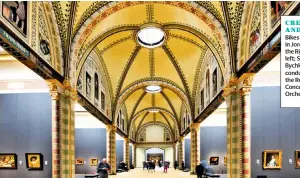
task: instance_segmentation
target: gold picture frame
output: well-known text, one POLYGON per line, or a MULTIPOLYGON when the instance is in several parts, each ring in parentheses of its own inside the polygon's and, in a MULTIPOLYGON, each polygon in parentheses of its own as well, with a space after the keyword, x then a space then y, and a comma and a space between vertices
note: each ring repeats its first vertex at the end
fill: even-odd
POLYGON ((296 150, 295 153, 295 167, 296 169, 300 169, 300 150, 296 150))
POLYGON ((84 163, 84 159, 82 158, 77 158, 76 161, 76 165, 83 165, 84 163))
POLYGON ((282 167, 282 150, 264 150, 263 155, 263 169, 281 169, 282 167))
POLYGON ((227 156, 225 156, 224 159, 224 166, 228 165, 227 164, 227 156))
POLYGON ((98 158, 91 158, 90 161, 90 165, 93 166, 97 166, 98 164, 98 158))

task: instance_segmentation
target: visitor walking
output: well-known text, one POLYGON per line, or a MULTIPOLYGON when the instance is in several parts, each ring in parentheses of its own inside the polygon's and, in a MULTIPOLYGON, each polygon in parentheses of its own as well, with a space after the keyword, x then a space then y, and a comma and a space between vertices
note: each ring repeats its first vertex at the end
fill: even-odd
POLYGON ((181 163, 181 170, 184 171, 185 169, 185 164, 183 160, 181 163))
POLYGON ((107 162, 106 158, 104 158, 101 163, 100 162, 97 168, 97 173, 98 173, 100 178, 108 178, 108 171, 110 171, 110 166, 107 162))
POLYGON ((178 166, 178 162, 176 160, 174 163, 174 169, 176 170, 178 166))
POLYGON ((204 167, 201 163, 200 161, 200 164, 196 166, 196 170, 197 178, 202 178, 202 176, 204 172, 204 167))

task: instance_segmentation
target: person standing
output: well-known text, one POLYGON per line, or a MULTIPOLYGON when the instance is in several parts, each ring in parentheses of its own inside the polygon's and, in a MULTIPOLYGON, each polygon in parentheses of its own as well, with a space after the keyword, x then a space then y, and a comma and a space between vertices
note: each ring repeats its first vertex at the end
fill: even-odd
POLYGON ((204 167, 200 162, 200 164, 196 166, 195 171, 196 169, 197 178, 202 178, 202 176, 204 172, 204 167))
POLYGON ((184 171, 185 169, 185 165, 183 160, 181 163, 181 170, 184 171))
POLYGON ((108 171, 110 171, 110 166, 107 162, 106 158, 104 158, 101 163, 100 162, 97 168, 97 173, 98 173, 100 178, 108 178, 108 171))
POLYGON ((178 162, 176 160, 174 163, 174 168, 176 171, 178 164, 178 162))
POLYGON ((169 166, 169 164, 166 160, 164 163, 164 173, 168 173, 167 172, 169 166))

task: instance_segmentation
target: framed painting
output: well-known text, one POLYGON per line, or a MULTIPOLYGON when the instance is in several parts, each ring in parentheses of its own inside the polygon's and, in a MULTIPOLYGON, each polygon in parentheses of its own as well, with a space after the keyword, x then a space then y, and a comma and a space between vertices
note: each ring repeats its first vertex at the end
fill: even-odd
POLYGON ((282 167, 282 150, 265 150, 263 153, 263 169, 281 169, 282 167))
POLYGON ((97 166, 98 164, 98 158, 91 158, 90 161, 90 165, 93 166, 97 166))
POLYGON ((218 165, 219 163, 219 157, 210 157, 210 165, 218 165))
POLYGON ((28 2, 26 1, 2 1, 2 16, 19 31, 26 37, 27 35, 27 27, 28 23, 27 16, 28 16, 27 11, 28 2))
POLYGON ((14 153, 1 153, 0 156, 0 169, 17 169, 17 155, 14 153))
POLYGON ((26 162, 26 166, 28 170, 43 170, 43 155, 40 153, 27 153, 25 154, 26 162))
POLYGON ((77 158, 76 161, 76 165, 83 165, 84 163, 84 159, 82 158, 77 158))
POLYGON ((224 157, 224 166, 228 165, 227 164, 227 157, 224 157))
POLYGON ((295 167, 296 169, 300 169, 300 150, 296 150, 295 153, 295 167))

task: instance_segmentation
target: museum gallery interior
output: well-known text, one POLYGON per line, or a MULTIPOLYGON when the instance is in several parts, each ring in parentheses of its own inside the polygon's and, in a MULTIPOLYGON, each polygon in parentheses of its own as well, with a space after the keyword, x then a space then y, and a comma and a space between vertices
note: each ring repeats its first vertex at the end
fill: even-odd
POLYGON ((201 164, 207 177, 236 178, 300 178, 300 108, 280 108, 280 50, 281 41, 280 16, 285 15, 298 15, 300 10, 300 2, 270 1, 225 1, 191 1, 187 2, 169 1, 56 1, 52 2, 0 1, 0 178, 83 178, 89 175, 96 177, 98 164, 105 158, 110 166, 109 177, 125 177, 132 178, 151 177, 163 178, 196 177, 196 166, 201 164), (142 168, 147 160, 156 162, 156 173, 150 173, 142 168), (169 162, 169 173, 165 174, 160 166, 162 162, 169 162), (178 170, 174 170, 174 164, 177 160, 178 170), (129 170, 122 169, 123 162, 129 170))

